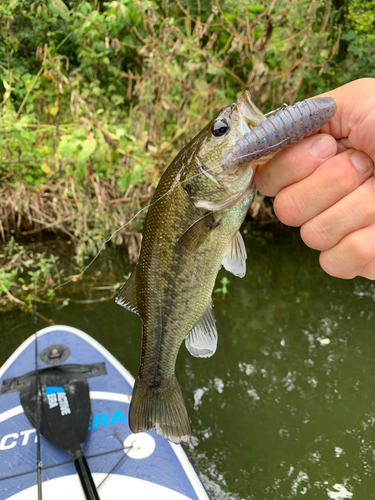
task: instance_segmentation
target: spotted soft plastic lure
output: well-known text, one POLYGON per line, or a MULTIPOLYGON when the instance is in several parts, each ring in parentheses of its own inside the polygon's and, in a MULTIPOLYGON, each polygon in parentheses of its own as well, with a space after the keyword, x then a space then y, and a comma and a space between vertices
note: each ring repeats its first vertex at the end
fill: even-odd
POLYGON ((278 111, 259 125, 253 128, 240 139, 231 147, 224 150, 222 155, 223 169, 232 172, 242 165, 271 155, 279 150, 304 138, 311 135, 316 132, 335 115, 337 106, 333 98, 329 97, 307 99, 303 101, 287 107, 278 111))

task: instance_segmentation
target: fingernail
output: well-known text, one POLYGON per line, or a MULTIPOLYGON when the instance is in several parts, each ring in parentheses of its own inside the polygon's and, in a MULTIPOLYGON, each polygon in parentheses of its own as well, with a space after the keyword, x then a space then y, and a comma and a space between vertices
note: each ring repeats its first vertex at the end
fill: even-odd
POLYGON ((316 140, 312 144, 310 148, 310 152, 316 157, 320 159, 324 159, 328 158, 336 153, 337 145, 335 139, 327 135, 322 136, 318 136, 316 140))
POLYGON ((359 172, 364 174, 373 169, 373 164, 371 159, 366 155, 360 152, 356 151, 349 156, 354 166, 359 172))

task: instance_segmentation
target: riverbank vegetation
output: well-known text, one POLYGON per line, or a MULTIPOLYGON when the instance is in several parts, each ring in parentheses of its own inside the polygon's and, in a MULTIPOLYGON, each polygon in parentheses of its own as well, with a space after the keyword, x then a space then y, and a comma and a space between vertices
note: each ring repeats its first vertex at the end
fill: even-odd
MULTIPOLYGON (((37 273, 44 299, 53 296, 52 288, 58 281, 57 257, 28 252, 26 243, 53 233, 68 238, 76 249, 78 271, 113 232, 124 226, 112 239, 114 244, 126 243, 131 260, 136 259, 140 244, 140 234, 146 211, 131 219, 148 204, 161 174, 181 148, 224 105, 234 100, 244 89, 249 89, 257 105, 265 112, 364 76, 375 76, 374 33, 375 1, 366 2, 366 8, 357 0, 220 0, 192 2, 188 0, 115 0, 106 2, 97 0, 11 0, 0 5, 0 239, 5 245, 0 264, 0 306, 20 301, 28 305, 37 273)), ((259 196, 253 205, 251 217, 264 222, 275 220, 271 203, 259 196)))

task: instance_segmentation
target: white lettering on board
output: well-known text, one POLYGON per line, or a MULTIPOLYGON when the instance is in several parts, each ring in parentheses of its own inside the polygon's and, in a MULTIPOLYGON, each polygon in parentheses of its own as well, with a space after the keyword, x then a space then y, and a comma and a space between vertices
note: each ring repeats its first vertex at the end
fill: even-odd
POLYGON ((22 446, 26 446, 28 443, 29 438, 30 434, 35 433, 36 431, 36 429, 28 429, 30 430, 21 431, 20 434, 22 437, 23 435, 22 446))
POLYGON ((17 443, 17 438, 19 437, 18 433, 12 433, 4 436, 3 437, 0 442, 0 450, 7 450, 15 447, 17 443), (6 442, 10 439, 13 439, 13 441, 8 443, 6 442))

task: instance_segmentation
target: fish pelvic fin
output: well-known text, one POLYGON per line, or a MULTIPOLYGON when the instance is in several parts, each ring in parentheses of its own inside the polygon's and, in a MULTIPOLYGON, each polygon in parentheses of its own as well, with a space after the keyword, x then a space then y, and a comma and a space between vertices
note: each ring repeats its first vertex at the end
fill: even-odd
POLYGON ((222 264, 226 270, 239 277, 244 277, 246 273, 246 264, 247 254, 244 242, 242 236, 238 230, 233 236, 227 249, 224 257, 222 261, 222 264))
POLYGON ((200 319, 189 333, 185 339, 185 344, 190 354, 196 357, 204 358, 212 356, 216 352, 218 339, 217 335, 216 322, 213 310, 213 303, 211 299, 206 310, 200 319))
POLYGON ((129 412, 129 427, 133 433, 142 432, 156 428, 156 433, 168 440, 177 444, 179 443, 188 444, 190 439, 190 425, 189 418, 180 387, 175 376, 167 382, 157 387, 151 387, 138 376, 135 382, 129 412))

